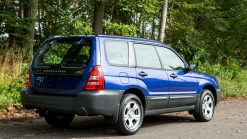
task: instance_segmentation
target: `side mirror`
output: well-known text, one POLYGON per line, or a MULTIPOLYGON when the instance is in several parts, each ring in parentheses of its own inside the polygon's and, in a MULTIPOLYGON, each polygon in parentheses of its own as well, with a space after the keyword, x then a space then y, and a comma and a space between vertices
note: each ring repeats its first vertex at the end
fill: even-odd
POLYGON ((194 71, 196 68, 197 67, 193 64, 191 64, 190 63, 189 68, 190 71, 194 71))

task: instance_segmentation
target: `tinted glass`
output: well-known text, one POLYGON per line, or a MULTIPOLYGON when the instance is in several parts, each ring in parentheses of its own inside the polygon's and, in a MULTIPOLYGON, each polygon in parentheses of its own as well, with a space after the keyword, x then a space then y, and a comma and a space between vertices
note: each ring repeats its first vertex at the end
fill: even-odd
POLYGON ((58 65, 66 67, 86 67, 86 65, 88 62, 90 55, 90 42, 82 40, 73 40, 75 41, 69 40, 58 40, 51 42, 44 45, 44 49, 41 53, 35 60, 35 67, 40 66, 45 66, 58 65))
POLYGON ((156 52, 154 48, 154 46, 150 45, 138 44, 134 44, 134 46, 136 57, 137 66, 139 67, 156 68, 161 68, 160 62, 156 52))
POLYGON ((160 57, 164 68, 166 69, 179 70, 183 70, 184 68, 184 63, 178 56, 178 55, 171 50, 167 48, 161 47, 156 47, 156 49, 160 57))
POLYGON ((105 44, 105 51, 108 62, 111 65, 117 65, 124 66, 128 66, 128 46, 127 42, 121 41, 106 41, 105 44))

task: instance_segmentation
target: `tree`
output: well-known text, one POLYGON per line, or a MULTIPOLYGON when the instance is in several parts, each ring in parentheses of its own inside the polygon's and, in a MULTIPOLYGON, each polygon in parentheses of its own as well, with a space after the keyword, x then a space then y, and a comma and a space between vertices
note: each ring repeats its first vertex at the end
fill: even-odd
POLYGON ((160 22, 160 27, 158 39, 159 41, 163 42, 164 38, 166 24, 167 14, 168 4, 168 0, 164 0, 162 11, 162 16, 160 22))
POLYGON ((227 59, 231 61, 233 60, 238 61, 243 65, 247 65, 247 40, 246 35, 247 24, 246 20, 247 0, 232 0, 228 1, 222 0, 209 0, 205 1, 191 0, 144 0, 92 0, 74 0, 70 1, 58 0, 1 0, 0 7, 0 48, 13 48, 17 47, 21 48, 25 47, 32 48, 33 42, 33 33, 35 30, 35 46, 39 47, 45 39, 57 35, 75 35, 94 34, 104 34, 102 33, 120 35, 141 37, 155 40, 164 41, 173 47, 189 61, 206 61, 226 63, 227 59), (166 23, 167 12, 169 9, 169 22, 166 23), (171 5, 168 9, 168 1, 171 5), (38 3, 38 10, 36 8, 38 3), (35 27, 35 21, 37 22, 35 27))
POLYGON ((105 1, 103 1, 95 0, 94 3, 95 1, 94 6, 94 11, 93 26, 93 30, 95 35, 102 34, 103 34, 103 27, 104 13, 105 5, 105 1))
POLYGON ((30 54, 33 54, 34 37, 35 29, 35 23, 37 22, 35 22, 37 14, 38 6, 38 0, 23 0, 24 6, 24 18, 28 21, 28 25, 29 27, 24 31, 26 35, 27 41, 27 45, 29 49, 30 54))
POLYGON ((15 29, 13 25, 13 20, 15 17, 15 12, 13 6, 14 2, 13 4, 13 0, 4 0, 6 12, 8 14, 8 18, 11 20, 7 20, 6 23, 6 31, 8 32, 8 36, 9 40, 8 38, 9 41, 8 48, 13 48, 15 43, 15 39, 16 40, 14 33, 15 35, 15 29))

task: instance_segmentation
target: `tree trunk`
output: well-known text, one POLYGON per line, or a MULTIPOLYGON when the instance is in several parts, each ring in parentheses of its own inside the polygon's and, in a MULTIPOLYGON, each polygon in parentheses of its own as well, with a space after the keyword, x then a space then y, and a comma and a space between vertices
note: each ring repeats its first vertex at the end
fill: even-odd
POLYGON ((245 65, 247 68, 247 57, 246 55, 245 61, 245 65))
POLYGON ((19 13, 18 14, 19 18, 23 19, 24 17, 24 13, 23 0, 19 0, 19 12, 18 10, 19 13))
POLYGON ((146 27, 145 22, 146 21, 142 21, 142 36, 140 37, 145 38, 146 37, 145 34, 146 27))
POLYGON ((29 28, 25 30, 25 34, 27 39, 27 46, 29 50, 29 54, 33 54, 34 37, 35 29, 35 20, 37 15, 38 5, 38 0, 24 0, 24 18, 28 20, 29 22, 28 21, 29 28))
POLYGON ((117 19, 118 16, 116 11, 116 7, 119 1, 120 0, 115 0, 114 3, 113 7, 112 5, 111 17, 112 15, 111 22, 112 23, 116 23, 117 19))
POLYGON ((142 14, 141 12, 138 20, 137 26, 139 29, 137 31, 137 36, 142 37, 141 35, 142 27, 141 28, 142 22, 142 14))
POLYGON ((166 23, 167 13, 168 4, 168 0, 164 0, 162 11, 162 16, 160 22, 160 26, 158 41, 159 41, 163 42, 164 38, 165 30, 166 23))
MULTIPOLYGON (((13 23, 7 22, 6 21, 6 26, 8 26, 7 30, 6 28, 8 35, 8 42, 9 40, 8 48, 13 48, 15 44, 15 38, 14 34, 15 32, 15 28, 10 25, 13 23)), ((13 3, 13 0, 4 0, 4 2, 6 5, 6 11, 10 13, 12 13, 13 17, 15 14, 15 13, 14 9, 11 4, 13 3)))
POLYGON ((152 22, 152 26, 151 39, 155 40, 155 28, 156 24, 155 21, 155 17, 153 16, 152 22))
POLYGON ((95 35, 103 34, 103 24, 104 14, 105 2, 103 1, 99 1, 95 0, 94 9, 94 13, 93 26, 93 30, 95 35))

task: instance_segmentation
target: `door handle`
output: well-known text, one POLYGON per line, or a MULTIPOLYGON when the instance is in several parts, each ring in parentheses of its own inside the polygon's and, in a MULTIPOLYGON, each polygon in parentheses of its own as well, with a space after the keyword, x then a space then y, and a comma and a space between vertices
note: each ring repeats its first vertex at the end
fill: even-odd
POLYGON ((148 76, 148 74, 144 72, 139 72, 138 75, 141 76, 148 76))
POLYGON ((172 73, 170 76, 170 77, 175 78, 179 77, 178 76, 177 74, 172 73))

